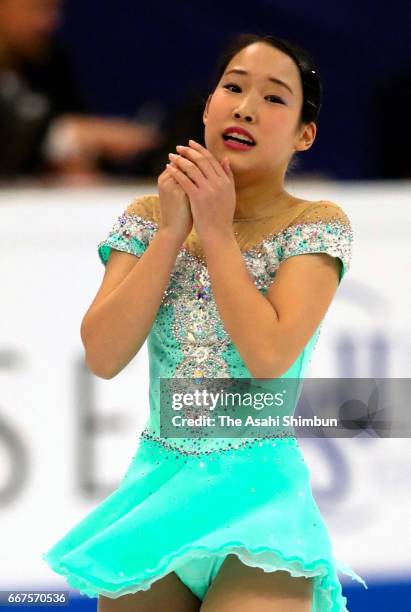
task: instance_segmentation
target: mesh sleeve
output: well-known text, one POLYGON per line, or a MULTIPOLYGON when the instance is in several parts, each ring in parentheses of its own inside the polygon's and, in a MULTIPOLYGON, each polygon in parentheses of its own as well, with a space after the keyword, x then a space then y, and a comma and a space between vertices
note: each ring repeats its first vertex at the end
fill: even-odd
POLYGON ((350 268, 352 256, 353 232, 350 220, 342 208, 331 202, 320 202, 302 213, 282 232, 280 261, 283 261, 292 256, 310 253, 326 253, 333 257, 337 257, 341 262, 339 284, 344 275, 350 268))
POLYGON ((110 230, 106 238, 98 243, 98 254, 101 262, 106 265, 112 248, 113 249, 129 253, 139 257, 144 253, 158 228, 156 210, 156 196, 147 195, 138 198, 131 203, 117 219, 110 230))

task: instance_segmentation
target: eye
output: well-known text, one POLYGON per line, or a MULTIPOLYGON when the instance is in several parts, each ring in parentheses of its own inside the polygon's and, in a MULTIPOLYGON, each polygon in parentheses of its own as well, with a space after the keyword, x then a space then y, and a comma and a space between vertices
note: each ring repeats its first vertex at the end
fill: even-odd
MULTIPOLYGON (((284 100, 283 99, 278 97, 279 96, 266 96, 266 99, 270 98, 272 99, 268 100, 274 104, 275 103, 285 104, 284 100)), ((234 91, 229 87, 233 87, 237 89, 237 92, 232 92, 234 93, 238 93, 238 91, 241 91, 241 87, 240 87, 234 83, 228 83, 222 87, 225 89, 228 89, 228 91, 234 91)))
POLYGON ((276 101, 280 103, 284 104, 284 101, 280 98, 277 96, 271 95, 266 97, 271 98, 272 98, 276 101))
POLYGON ((227 84, 222 87, 229 89, 227 88, 233 87, 237 87, 235 88, 240 89, 239 86, 231 83, 229 84, 227 84))

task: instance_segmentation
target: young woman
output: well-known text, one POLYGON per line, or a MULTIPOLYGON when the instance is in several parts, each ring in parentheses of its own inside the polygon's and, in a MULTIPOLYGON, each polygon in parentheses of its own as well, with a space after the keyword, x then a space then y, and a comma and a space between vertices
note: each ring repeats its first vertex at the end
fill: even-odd
POLYGON ((98 249, 106 268, 102 285, 84 318, 81 329, 88 367, 97 375, 110 380, 128 364, 148 338, 150 365, 150 414, 131 463, 118 488, 42 557, 74 587, 90 596, 99 596, 99 611, 238 612, 318 612, 347 610, 337 570, 366 585, 352 569, 335 559, 326 526, 312 495, 309 473, 296 438, 274 433, 268 438, 168 438, 160 436, 160 378, 303 378, 320 330, 321 324, 351 260, 352 231, 349 219, 339 205, 328 201, 310 201, 294 197, 284 189, 284 178, 294 154, 309 149, 315 140, 321 88, 318 72, 303 49, 272 36, 238 35, 222 55, 215 84, 204 108, 205 147, 194 141, 178 147, 158 181, 158 194, 142 196, 127 207, 98 249))

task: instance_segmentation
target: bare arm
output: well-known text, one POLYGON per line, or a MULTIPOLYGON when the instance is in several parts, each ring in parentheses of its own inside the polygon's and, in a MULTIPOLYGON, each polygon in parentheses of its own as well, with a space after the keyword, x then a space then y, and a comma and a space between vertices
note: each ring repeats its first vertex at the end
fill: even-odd
POLYGON ((232 233, 221 236, 210 234, 204 242, 208 269, 217 306, 226 328, 251 374, 258 378, 279 377, 290 368, 324 318, 338 288, 342 274, 349 267, 351 259, 352 228, 349 219, 343 210, 332 202, 322 201, 302 212, 289 228, 289 235, 282 244, 283 257, 265 297, 260 294, 251 277, 232 233))
POLYGON ((258 378, 275 378, 281 376, 293 363, 303 349, 328 310, 338 285, 339 262, 325 253, 308 254, 290 258, 280 266, 274 283, 270 287, 266 296, 261 295, 250 276, 234 236, 211 236, 205 245, 208 266, 213 292, 219 312, 228 333, 232 339, 252 376, 258 378))
POLYGON ((105 276, 100 290, 84 317, 81 326, 81 338, 86 351, 86 362, 91 371, 102 378, 109 379, 117 375, 137 353, 144 343, 156 316, 182 241, 174 232, 168 229, 159 229, 145 252, 140 259, 129 253, 112 250, 107 263, 105 276))
MULTIPOLYGON (((125 367, 141 348, 149 333, 158 311, 180 248, 193 226, 193 221, 187 197, 166 168, 158 177, 159 205, 159 227, 144 253, 138 258, 132 253, 111 249, 101 287, 83 319, 81 326, 81 336, 86 352, 86 362, 91 371, 98 376, 108 379, 113 378, 125 367)), ((149 211, 151 196, 143 196, 127 208, 126 215, 135 215, 145 217, 147 199, 149 211)), ((134 232, 133 226, 128 231, 134 232)))

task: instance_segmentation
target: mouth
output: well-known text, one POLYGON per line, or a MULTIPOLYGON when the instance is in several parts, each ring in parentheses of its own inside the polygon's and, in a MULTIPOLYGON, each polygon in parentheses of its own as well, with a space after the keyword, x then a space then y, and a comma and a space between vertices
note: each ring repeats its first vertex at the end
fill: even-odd
POLYGON ((253 136, 249 131, 242 127, 236 125, 232 125, 224 130, 222 137, 226 146, 230 148, 244 150, 248 150, 254 147, 256 143, 253 136))

